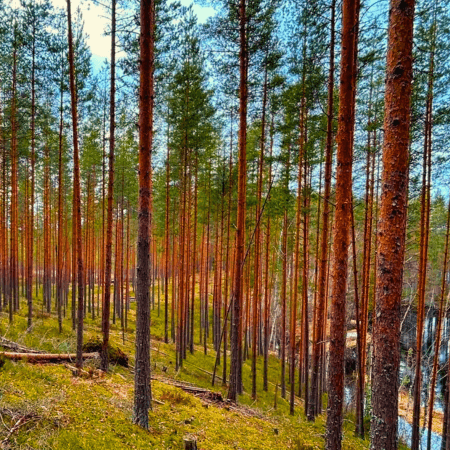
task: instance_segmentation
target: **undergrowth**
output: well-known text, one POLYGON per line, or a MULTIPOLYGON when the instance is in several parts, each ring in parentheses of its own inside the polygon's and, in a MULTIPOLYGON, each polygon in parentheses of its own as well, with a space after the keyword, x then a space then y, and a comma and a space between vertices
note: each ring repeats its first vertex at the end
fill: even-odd
MULTIPOLYGON (((289 403, 277 394, 277 408, 274 409, 276 386, 280 378, 279 360, 272 355, 269 362, 269 391, 263 392, 262 375, 263 360, 259 357, 257 368, 259 374, 256 401, 250 398, 250 360, 243 365, 244 393, 239 399, 239 404, 247 406, 258 413, 253 416, 225 408, 209 405, 202 400, 160 380, 152 380, 153 410, 149 413, 150 428, 148 432, 132 423, 135 308, 133 303, 128 315, 127 330, 123 330, 119 319, 111 327, 111 348, 116 348, 129 356, 129 368, 112 363, 110 373, 99 377, 95 361, 89 361, 91 377, 73 377, 72 371, 63 365, 39 365, 3 360, 0 365, 0 441, 7 438, 7 448, 67 450, 74 449, 182 449, 185 436, 196 436, 199 449, 209 450, 246 449, 292 449, 297 450, 320 449, 324 448, 325 415, 320 415, 314 423, 308 422, 303 414, 303 402, 298 398, 295 416, 289 416, 289 403), (22 417, 24 422, 13 432, 9 433, 22 417)), ((214 368, 215 352, 208 348, 206 356, 199 342, 193 355, 188 354, 181 370, 175 371, 175 349, 173 343, 163 343, 164 329, 163 305, 158 309, 156 304, 151 316, 152 350, 151 351, 152 376, 190 382, 198 386, 222 392, 226 397, 226 386, 222 386, 222 365, 218 366, 216 384, 211 387, 211 374, 214 368)), ((32 328, 28 331, 25 307, 14 316, 14 322, 9 325, 7 313, 0 313, 0 335, 26 346, 50 352, 76 352, 76 335, 72 329, 70 314, 64 320, 62 334, 58 333, 57 317, 40 313, 34 320, 32 328)), ((345 419, 343 449, 356 450, 368 448, 368 441, 354 437, 354 419, 350 416, 345 419)), ((98 343, 101 335, 100 319, 86 317, 84 342, 98 343)), ((199 335, 195 332, 195 340, 199 341, 199 335)))

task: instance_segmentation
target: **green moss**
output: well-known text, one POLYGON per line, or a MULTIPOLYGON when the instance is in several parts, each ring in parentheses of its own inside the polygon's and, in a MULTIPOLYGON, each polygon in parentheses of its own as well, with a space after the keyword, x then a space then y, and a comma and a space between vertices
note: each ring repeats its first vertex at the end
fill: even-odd
MULTIPOLYGON (((275 387, 280 381, 280 362, 275 356, 269 356, 269 391, 264 393, 262 384, 263 358, 257 358, 257 399, 251 399, 251 370, 250 359, 243 364, 244 394, 238 399, 241 405, 249 407, 258 414, 253 416, 206 404, 201 400, 173 386, 157 381, 152 382, 153 397, 158 400, 149 416, 150 428, 148 432, 132 424, 133 387, 134 375, 130 369, 113 364, 109 373, 103 377, 97 377, 95 369, 98 361, 89 361, 91 377, 78 379, 63 365, 34 365, 23 362, 5 361, 0 370, 0 410, 35 414, 36 418, 17 431, 10 439, 12 447, 61 450, 74 449, 181 449, 185 435, 196 436, 200 448, 217 450, 244 449, 320 449, 324 448, 325 416, 321 415, 314 423, 308 422, 303 414, 303 402, 298 398, 295 416, 289 416, 289 403, 281 397, 278 388, 277 409, 273 408, 275 396, 275 387)), ((206 356, 199 340, 199 325, 197 316, 194 326, 195 354, 189 353, 180 370, 175 370, 175 349, 173 343, 164 344, 164 308, 161 302, 161 314, 154 308, 151 315, 152 351, 151 358, 153 375, 187 382, 220 392, 226 397, 226 387, 222 387, 222 365, 218 365, 216 384, 211 388, 211 374, 214 370, 215 353, 209 345, 206 356)), ((26 312, 24 307, 14 318, 14 323, 10 327, 6 313, 0 313, 0 332, 7 338, 26 346, 52 352, 76 352, 76 337, 71 325, 70 313, 63 323, 63 332, 59 335, 56 315, 42 314, 34 318, 32 330, 27 330, 26 312)), ((127 331, 121 329, 120 320, 111 325, 110 338, 112 348, 119 348, 130 357, 130 366, 134 365, 135 304, 132 303, 128 316, 127 331)), ((353 418, 345 419, 343 449, 368 449, 368 440, 363 441, 355 437, 353 418)), ((89 314, 85 321, 85 343, 98 345, 101 332, 100 319, 92 320, 89 314)), ((6 436, 5 428, 0 427, 0 440, 6 436)), ((4 415, 4 421, 13 420, 4 415)))

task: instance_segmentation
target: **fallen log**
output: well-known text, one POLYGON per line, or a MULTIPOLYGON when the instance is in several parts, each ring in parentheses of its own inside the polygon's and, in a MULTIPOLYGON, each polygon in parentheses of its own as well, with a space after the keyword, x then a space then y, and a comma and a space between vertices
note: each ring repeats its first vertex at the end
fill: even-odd
MULTIPOLYGON (((2 357, 13 360, 23 360, 25 359, 29 362, 34 362, 43 363, 48 362, 71 361, 76 360, 77 356, 76 353, 62 354, 53 354, 43 353, 39 354, 31 353, 4 352, 0 352, 0 357, 2 357)), ((85 359, 99 358, 99 354, 96 352, 92 353, 83 353, 82 357, 85 359)))
POLYGON ((3 337, 0 337, 0 346, 7 349, 13 350, 14 352, 39 354, 44 353, 46 352, 44 352, 26 347, 13 341, 11 341, 3 337))

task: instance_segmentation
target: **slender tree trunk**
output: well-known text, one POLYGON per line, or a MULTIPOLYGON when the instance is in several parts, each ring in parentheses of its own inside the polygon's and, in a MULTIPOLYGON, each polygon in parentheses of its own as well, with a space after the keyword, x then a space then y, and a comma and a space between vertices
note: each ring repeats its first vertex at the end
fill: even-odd
MULTIPOLYGON (((265 264, 264 289, 264 345, 263 352, 264 356, 263 371, 263 390, 267 392, 268 390, 268 361, 269 343, 270 339, 269 334, 270 304, 270 293, 269 270, 270 239, 271 221, 270 215, 268 213, 267 220, 266 231, 265 264)), ((270 129, 270 143, 268 183, 269 188, 268 201, 270 198, 270 187, 272 184, 272 159, 274 135, 274 114, 272 114, 270 129)))
POLYGON ((58 242, 57 247, 58 251, 57 260, 58 260, 57 265, 58 276, 57 285, 57 302, 58 318, 59 332, 62 333, 62 314, 63 292, 63 231, 63 221, 64 217, 63 204, 63 159, 62 161, 63 153, 63 88, 62 79, 63 73, 61 73, 60 100, 60 113, 59 136, 59 154, 58 177, 58 242))
MULTIPOLYGON (((310 338, 309 325, 308 290, 309 270, 309 244, 308 240, 309 226, 309 194, 306 192, 309 190, 308 179, 308 162, 305 158, 304 163, 304 179, 303 208, 303 232, 302 279, 302 301, 303 333, 303 341, 302 339, 304 359, 303 357, 304 371, 305 395, 305 412, 308 412, 308 401, 310 397, 309 388, 309 342, 310 338)), ((315 402, 317 403, 318 392, 317 391, 315 402)), ((306 139, 306 125, 305 127, 305 141, 306 139)))
MULTIPOLYGON (((300 267, 300 234, 302 211, 302 201, 304 187, 302 179, 303 174, 305 134, 305 88, 306 66, 304 65, 302 72, 302 97, 300 109, 300 128, 299 151, 298 164, 297 187, 297 198, 295 238, 294 263, 293 291, 291 308, 290 347, 291 354, 290 371, 290 379, 291 383, 290 390, 290 414, 294 416, 295 394, 295 372, 296 338, 297 316, 298 290, 298 279, 300 267)), ((308 399, 305 397, 305 410, 307 409, 308 399)), ((305 341, 308 337, 304 335, 300 337, 305 341)), ((304 56, 306 52, 306 43, 304 42, 304 52, 304 56)), ((306 279, 302 279, 302 286, 306 283, 306 279)), ((309 319, 303 316, 303 323, 309 319)), ((299 383, 301 387, 301 379, 299 383)))
POLYGON ((28 317, 28 323, 27 321, 28 330, 32 326, 33 304, 33 257, 34 225, 35 178, 35 112, 36 108, 35 101, 36 94, 35 87, 35 62, 36 44, 35 40, 36 30, 35 24, 33 22, 32 43, 32 64, 31 87, 31 189, 28 230, 29 236, 28 254, 27 273, 28 286, 27 289, 28 317))
MULTIPOLYGON (((166 208, 165 215, 165 279, 164 287, 165 307, 164 331, 165 329, 164 339, 165 343, 168 343, 168 298, 169 270, 170 248, 169 236, 170 236, 169 212, 170 204, 170 158, 169 135, 170 130, 168 125, 167 136, 168 141, 167 144, 166 177, 166 200, 165 204, 166 208)), ((174 299, 172 299, 172 304, 174 303, 174 299)))
POLYGON ((417 333, 416 358, 416 363, 414 383, 414 398, 412 432, 412 450, 418 450, 420 443, 420 415, 422 366, 421 368, 422 354, 423 330, 425 314, 425 297, 427 273, 428 250, 430 218, 430 194, 431 172, 431 154, 432 144, 431 140, 432 122, 433 90, 434 64, 434 49, 432 49, 430 56, 430 60, 428 76, 428 89, 426 105, 425 122, 425 130, 423 167, 422 188, 421 211, 420 234, 420 252, 419 271, 418 294, 417 333))
MULTIPOLYGON (((335 27, 335 17, 336 1, 332 0, 331 5, 330 57, 330 64, 328 80, 327 132, 326 142, 325 161, 324 198, 324 207, 322 217, 322 230, 320 242, 320 263, 318 279, 318 288, 317 309, 320 313, 316 315, 317 321, 315 326, 316 334, 313 338, 313 353, 311 387, 311 398, 316 399, 318 388, 318 380, 321 376, 323 369, 320 356, 323 352, 322 337, 326 312, 325 305, 327 292, 326 291, 326 283, 328 268, 328 241, 331 191, 332 160, 333 146, 333 119, 334 97, 334 67, 335 27)), ((317 410, 315 402, 310 402, 310 411, 307 419, 312 420, 317 414, 317 410)))
MULTIPOLYGON (((206 249, 205 261, 204 276, 205 289, 204 292, 204 341, 203 339, 204 353, 206 356, 207 352, 207 339, 209 336, 209 282, 210 252, 210 229, 211 199, 211 185, 209 180, 208 183, 208 201, 207 224, 206 249)), ((208 178, 210 181, 211 177, 209 176, 208 178)), ((209 170, 209 175, 212 174, 209 170)))
POLYGON ((286 325, 287 277, 287 263, 288 257, 287 253, 288 229, 288 207, 287 200, 289 192, 290 164, 290 146, 288 152, 286 168, 286 184, 284 188, 285 198, 283 221, 281 252, 282 256, 282 269, 281 292, 281 305, 282 309, 281 314, 281 379, 280 383, 281 391, 281 397, 286 399, 286 329, 286 325))
POLYGON ((262 286, 260 274, 261 258, 261 229, 260 225, 261 205, 263 178, 264 161, 266 109, 268 83, 267 62, 266 60, 265 67, 263 94, 263 99, 261 123, 261 135, 258 173, 257 192, 256 218, 255 233, 255 254, 254 277, 253 311, 252 336, 252 398, 256 399, 256 382, 257 342, 257 334, 258 314, 261 303, 261 288, 262 286))
POLYGON ((116 0, 112 0, 112 7, 111 12, 112 16, 111 31, 111 68, 110 91, 110 126, 108 188, 107 224, 106 241, 106 252, 105 271, 104 278, 105 282, 104 287, 104 297, 102 313, 102 325, 103 337, 101 357, 101 367, 103 371, 108 371, 109 362, 108 357, 109 334, 110 328, 110 306, 111 284, 112 252, 112 234, 114 187, 114 168, 115 126, 115 42, 116 20, 116 0))
POLYGON ((358 374, 357 393, 357 399, 359 398, 359 402, 357 401, 357 424, 356 433, 364 440, 364 426, 363 415, 364 411, 363 407, 364 401, 363 392, 363 369, 364 363, 362 357, 362 342, 360 318, 360 301, 358 287, 357 257, 356 246, 355 226, 354 219, 354 209, 353 200, 352 198, 351 213, 352 241, 353 278, 354 282, 354 296, 356 320, 357 340, 357 363, 358 365, 357 370, 358 374))
POLYGON ((47 313, 51 312, 51 280, 50 263, 51 245, 50 226, 51 228, 50 219, 50 151, 48 141, 44 146, 44 266, 43 289, 43 300, 47 313))
POLYGON ((326 450, 341 450, 342 441, 342 409, 344 396, 344 361, 345 339, 346 301, 349 237, 351 218, 350 214, 352 191, 353 127, 354 129, 354 91, 356 87, 356 66, 354 62, 356 55, 356 33, 358 18, 358 0, 344 0, 343 5, 342 45, 341 60, 340 91, 339 117, 337 143, 336 204, 335 220, 336 224, 333 246, 334 259, 332 293, 329 369, 326 450))
POLYGON ((428 413, 427 450, 431 450, 431 439, 435 394, 435 390, 441 343, 441 339, 442 321, 445 316, 445 304, 446 284, 448 260, 449 234, 450 234, 450 200, 449 202, 447 216, 447 223, 445 245, 441 289, 439 305, 439 314, 436 333, 433 365, 432 370, 432 377, 431 377, 428 413))
POLYGON ((15 23, 14 28, 14 37, 13 60, 11 112, 11 197, 10 222, 11 226, 10 237, 10 277, 9 304, 9 321, 13 323, 13 313, 16 308, 18 295, 18 213, 18 160, 17 141, 16 118, 16 99, 17 65, 17 36, 17 26, 15 23))
POLYGON ((229 173, 228 199, 227 218, 227 227, 226 250, 225 280, 224 305, 224 314, 223 337, 223 367, 222 384, 226 386, 227 374, 227 351, 228 343, 227 345, 228 331, 228 321, 229 309, 228 300, 230 272, 230 238, 231 216, 231 206, 232 184, 232 137, 230 137, 229 173))
POLYGON ((239 141, 238 174, 238 202, 236 240, 236 254, 234 280, 233 311, 231 326, 231 361, 230 382, 228 394, 228 399, 232 401, 236 402, 238 393, 242 391, 242 354, 241 343, 239 339, 241 327, 241 317, 243 273, 244 257, 245 233, 246 201, 246 173, 247 169, 246 154, 247 130, 247 100, 248 96, 247 87, 248 51, 247 44, 247 25, 246 0, 240 0, 239 8, 240 38, 240 85, 239 90, 240 106, 239 110, 240 116, 239 141))
POLYGON ((71 100, 71 106, 73 133, 74 159, 74 206, 75 216, 73 220, 75 221, 76 247, 77 268, 78 282, 78 307, 77 340, 77 360, 76 364, 79 369, 83 364, 82 352, 83 340, 83 322, 84 318, 83 297, 83 293, 84 289, 82 249, 81 220, 80 176, 78 142, 78 129, 77 98, 75 88, 75 74, 71 14, 71 0, 67 0, 68 32, 69 56, 69 69, 71 100))

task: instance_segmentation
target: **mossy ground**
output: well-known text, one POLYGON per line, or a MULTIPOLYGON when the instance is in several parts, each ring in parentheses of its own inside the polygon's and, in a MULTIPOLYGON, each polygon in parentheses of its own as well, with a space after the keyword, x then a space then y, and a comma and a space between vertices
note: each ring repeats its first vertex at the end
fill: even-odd
MULTIPOLYGON (((308 422, 302 412, 303 406, 299 399, 295 415, 290 417, 288 402, 277 395, 277 410, 274 409, 275 387, 280 378, 279 360, 271 356, 269 364, 269 393, 262 390, 262 375, 258 379, 258 397, 253 401, 250 396, 250 360, 243 365, 244 393, 239 399, 240 404, 247 405, 259 412, 261 419, 210 405, 206 407, 203 401, 175 387, 156 380, 152 382, 153 397, 158 400, 150 414, 150 431, 145 431, 132 423, 135 312, 133 303, 129 314, 127 331, 123 333, 118 319, 111 329, 111 344, 119 347, 130 356, 131 368, 112 366, 110 372, 103 377, 82 378, 73 376, 72 371, 63 365, 37 364, 7 361, 0 369, 0 411, 3 421, 0 425, 0 440, 4 439, 19 417, 29 414, 30 420, 9 437, 7 448, 28 449, 182 449, 184 437, 190 435, 197 437, 199 449, 319 449, 324 448, 325 416, 321 414, 315 423, 308 422)), ((193 355, 189 354, 181 370, 175 371, 175 345, 162 342, 164 331, 163 304, 158 315, 157 304, 152 313, 152 369, 154 375, 190 382, 203 387, 227 393, 219 379, 213 389, 209 373, 213 371, 215 354, 210 348, 205 356, 202 347, 197 346, 193 355)), ((27 346, 53 352, 74 352, 76 336, 71 327, 70 314, 64 321, 63 332, 59 335, 56 316, 40 313, 35 317, 32 329, 27 331, 26 311, 24 306, 14 318, 14 323, 9 325, 7 313, 0 313, 0 335, 27 346)), ((368 448, 368 440, 362 441, 354 436, 354 424, 350 416, 344 420, 344 449, 352 450, 368 448)), ((101 336, 100 319, 93 320, 88 313, 85 329, 85 340, 101 336)), ((262 373, 262 359, 258 359, 258 373, 262 373)), ((218 376, 223 371, 219 365, 218 376)))

